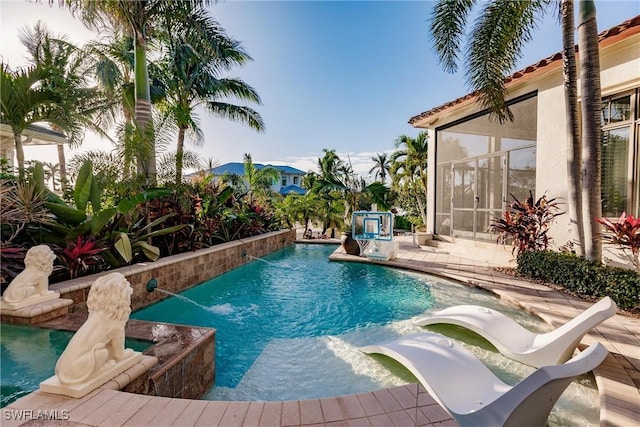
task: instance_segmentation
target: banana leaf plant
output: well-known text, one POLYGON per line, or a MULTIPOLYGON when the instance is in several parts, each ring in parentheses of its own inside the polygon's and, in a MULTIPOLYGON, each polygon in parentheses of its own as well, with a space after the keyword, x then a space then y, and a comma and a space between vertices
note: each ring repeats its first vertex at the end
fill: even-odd
POLYGON ((59 245, 60 243, 75 239, 79 236, 89 236, 95 239, 99 237, 101 232, 117 211, 116 206, 103 209, 101 204, 102 192, 99 185, 100 177, 93 174, 91 161, 86 161, 79 170, 73 193, 73 207, 50 191, 45 205, 54 216, 54 220, 45 224, 52 232, 43 238, 59 245))
POLYGON ((144 255, 144 257, 152 261, 157 260, 161 254, 160 248, 149 243, 154 237, 169 235, 188 227, 194 227, 190 224, 182 224, 168 227, 158 228, 169 219, 179 214, 171 213, 163 216, 145 225, 144 217, 141 211, 137 211, 130 215, 122 215, 116 223, 116 229, 112 232, 115 253, 111 251, 110 255, 118 254, 119 258, 107 255, 105 258, 112 266, 118 266, 122 264, 121 260, 128 264, 132 262, 137 255, 144 255))
POLYGON ((174 190, 163 188, 148 189, 120 201, 116 207, 102 208, 102 191, 99 184, 101 177, 93 174, 92 161, 86 160, 79 171, 73 192, 74 207, 69 205, 51 192, 45 206, 55 215, 55 222, 46 222, 43 240, 60 245, 83 236, 88 239, 99 241, 107 248, 100 254, 113 268, 131 262, 136 254, 140 253, 147 259, 154 261, 160 257, 160 249, 148 243, 152 237, 174 233, 188 225, 153 230, 165 221, 167 217, 159 218, 146 224, 146 217, 140 214, 140 206, 152 199, 172 194, 174 190), (124 219, 132 217, 136 219, 127 223, 124 219))

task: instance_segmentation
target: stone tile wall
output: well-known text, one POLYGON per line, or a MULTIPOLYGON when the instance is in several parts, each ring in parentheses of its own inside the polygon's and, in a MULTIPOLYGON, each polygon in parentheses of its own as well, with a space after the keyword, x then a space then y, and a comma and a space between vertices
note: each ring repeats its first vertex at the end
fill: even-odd
MULTIPOLYGON (((180 254, 162 258, 154 262, 141 263, 108 271, 108 273, 119 272, 127 278, 133 288, 132 303, 132 312, 167 297, 167 295, 159 292, 147 292, 146 287, 147 282, 153 278, 157 280, 159 288, 175 293, 194 286, 244 264, 252 260, 249 256, 261 257, 294 243, 295 239, 295 230, 282 230, 222 244, 188 253, 180 254)), ((59 291, 62 298, 73 299, 73 304, 70 308, 69 312, 86 312, 86 300, 90 287, 98 277, 107 273, 102 273, 50 285, 50 289, 59 291)))
MULTIPOLYGON (((214 383, 215 375, 215 330, 211 329, 172 325, 175 332, 167 341, 157 344, 144 353, 157 357, 160 361, 156 366, 124 387, 121 391, 157 396, 190 399, 200 399, 205 392, 209 390, 214 383)), ((137 322, 141 324, 146 322, 137 322)))

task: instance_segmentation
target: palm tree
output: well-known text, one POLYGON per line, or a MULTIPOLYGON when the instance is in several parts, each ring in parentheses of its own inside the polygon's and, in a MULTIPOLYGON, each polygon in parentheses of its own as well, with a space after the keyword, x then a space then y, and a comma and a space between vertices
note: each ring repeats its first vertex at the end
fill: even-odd
POLYGON ((254 194, 263 194, 269 191, 271 186, 275 182, 280 178, 280 173, 275 167, 268 166, 261 168, 257 168, 253 162, 250 154, 245 152, 243 161, 244 169, 244 179, 247 184, 249 193, 249 200, 251 204, 254 199, 254 194))
POLYGON ((409 161, 400 159, 393 162, 391 167, 392 185, 399 195, 399 200, 409 200, 402 207, 407 211, 412 211, 413 207, 417 205, 417 212, 421 219, 422 224, 426 224, 426 200, 419 174, 419 165, 413 164, 409 161))
POLYGON ((168 32, 164 41, 168 47, 161 65, 164 76, 163 80, 166 86, 166 98, 163 109, 171 118, 178 129, 175 184, 180 184, 182 177, 182 161, 186 131, 190 131, 197 144, 204 140, 197 118, 196 109, 203 105, 210 114, 246 124, 257 131, 265 130, 263 120, 257 112, 246 106, 238 106, 225 101, 230 98, 261 104, 260 99, 256 91, 240 79, 230 78, 220 78, 221 71, 229 69, 233 65, 242 65, 251 59, 238 42, 226 36, 223 29, 201 7, 190 11, 190 16, 186 19, 175 19, 175 15, 165 15, 165 21, 168 32), (200 22, 199 26, 183 25, 195 21, 200 22))
POLYGON ((330 198, 319 199, 320 202, 316 213, 322 221, 322 234, 324 235, 328 229, 331 229, 330 238, 336 238, 335 234, 336 228, 341 229, 342 227, 344 215, 344 204, 338 199, 330 198))
MULTIPOLYGON (((147 156, 138 160, 138 174, 145 177, 145 186, 154 186, 156 179, 156 154, 155 143, 152 130, 152 117, 150 83, 147 60, 147 46, 154 31, 153 24, 166 13, 175 13, 179 10, 186 11, 202 5, 209 4, 210 0, 185 0, 177 2, 170 0, 149 0, 139 1, 117 0, 58 0, 59 5, 66 5, 74 15, 79 15, 80 19, 90 28, 99 29, 106 24, 117 25, 127 34, 131 35, 134 41, 135 75, 135 111, 136 125, 141 128, 140 134, 144 135, 145 141, 149 148, 147 156)), ((50 4, 55 0, 49 0, 50 4)))
MULTIPOLYGON (((58 176, 60 176, 61 164, 56 164, 49 162, 42 162, 44 173, 45 182, 51 181, 52 189, 57 192, 59 185, 62 187, 61 182, 58 176)), ((63 188, 59 189, 63 190, 63 188)))
POLYGON ((390 158, 392 165, 391 170, 394 175, 403 176, 410 179, 413 190, 421 194, 416 194, 418 203, 424 223, 426 224, 426 207, 422 204, 423 196, 425 201, 427 196, 427 172, 428 150, 428 136, 426 132, 421 132, 414 138, 404 135, 399 136, 395 141, 395 145, 398 150, 393 153, 390 158))
POLYGON ((351 164, 343 162, 334 150, 323 149, 324 156, 318 159, 320 173, 317 177, 313 179, 314 185, 311 191, 320 194, 326 200, 335 198, 337 194, 341 195, 344 205, 344 221, 346 224, 350 223, 351 214, 367 201, 372 201, 378 204, 383 209, 389 207, 389 190, 384 184, 377 182, 367 184, 363 178, 355 174, 351 164))
MULTIPOLYGON (((157 149, 163 131, 157 130, 157 124, 153 125, 153 132, 146 132, 136 125, 135 118, 134 43, 131 36, 118 34, 112 27, 103 41, 91 41, 86 46, 86 51, 92 63, 90 69, 92 76, 99 85, 101 89, 113 102, 112 119, 116 124, 116 139, 111 141, 123 163, 122 178, 128 180, 134 177, 137 167, 142 161, 138 159, 147 155, 145 142, 152 135, 157 149)), ((151 75, 150 93, 152 105, 156 105, 165 98, 165 90, 158 78, 159 69, 155 62, 150 62, 149 67, 151 75)), ((166 123, 158 119, 154 119, 156 123, 166 123)))
POLYGON ((584 254, 587 259, 600 261, 602 257, 602 240, 598 237, 601 231, 600 223, 596 220, 602 217, 601 188, 601 143, 602 139, 601 124, 602 99, 601 94, 599 58, 599 49, 597 29, 595 3, 591 0, 584 0, 579 3, 578 43, 580 54, 580 75, 582 98, 581 106, 582 128, 582 186, 582 213, 584 236, 584 254))
POLYGON ((344 162, 340 159, 338 155, 334 149, 323 149, 324 154, 323 157, 318 159, 318 165, 320 177, 321 179, 328 180, 338 178, 340 174, 344 171, 345 166, 344 162))
POLYGON ((369 171, 369 173, 373 173, 375 171, 374 179, 380 179, 380 182, 385 183, 388 173, 389 175, 391 165, 390 164, 387 153, 377 153, 376 156, 372 156, 371 159, 374 163, 374 165, 369 171))
MULTIPOLYGON (((44 24, 39 21, 32 28, 24 28, 19 35, 21 42, 27 49, 31 57, 30 61, 33 65, 42 67, 48 71, 48 76, 40 81, 41 86, 49 88, 59 96, 59 105, 77 131, 69 134, 69 142, 72 147, 78 147, 82 142, 83 133, 78 130, 88 128, 99 134, 104 135, 104 122, 100 120, 102 112, 109 109, 111 102, 107 99, 94 87, 89 87, 88 72, 89 63, 84 52, 69 42, 66 35, 54 36, 44 24)), ((67 183, 66 162, 64 151, 64 144, 57 144, 58 153, 60 181, 64 192, 67 183)), ((54 130, 63 130, 53 124, 54 130)))
POLYGON ((585 240, 583 223, 581 194, 582 180, 581 176, 582 170, 581 153, 582 149, 581 144, 578 118, 577 73, 574 33, 574 13, 573 0, 561 0, 561 19, 563 46, 565 107, 567 119, 566 127, 567 153, 567 162, 568 194, 567 201, 570 223, 576 225, 579 244, 578 250, 582 252, 585 240))
POLYGON ((0 115, 1 121, 11 127, 14 137, 19 179, 23 181, 25 174, 25 164, 22 133, 29 125, 41 122, 47 122, 68 130, 71 126, 61 107, 61 97, 50 88, 39 84, 49 76, 48 70, 40 66, 33 66, 18 69, 14 71, 5 63, 0 63, 0 88, 1 106, 0 115))
MULTIPOLYGON (((595 7, 593 1, 581 0, 579 4, 579 45, 581 66, 582 106, 589 110, 582 112, 593 117, 582 122, 582 148, 575 146, 578 137, 572 133, 577 132, 577 92, 570 87, 577 79, 570 57, 572 40, 563 39, 565 59, 563 72, 568 83, 565 92, 569 121, 567 129, 572 135, 568 142, 569 147, 568 170, 569 182, 573 188, 568 195, 574 199, 569 202, 570 208, 575 210, 570 215, 578 224, 581 245, 588 259, 601 260, 601 244, 591 238, 598 234, 599 225, 595 220, 598 210, 595 205, 600 203, 599 175, 600 171, 598 148, 601 141, 597 138, 601 132, 599 119, 594 121, 595 112, 601 103, 601 97, 599 80, 598 45, 595 7), (579 158, 576 153, 582 153, 579 169, 574 163, 579 158), (571 176, 578 170, 582 172, 576 180, 571 176)), ((514 1, 510 0, 491 0, 484 8, 469 36, 469 42, 465 49, 468 80, 473 89, 477 91, 479 103, 490 111, 490 117, 502 122, 513 118, 505 100, 507 93, 504 77, 514 69, 526 43, 531 40, 536 21, 548 11, 551 0, 514 1)), ((457 70, 458 55, 462 49, 461 42, 468 15, 478 1, 472 0, 441 0, 436 4, 430 27, 436 51, 445 70, 452 72, 457 70)), ((573 32, 573 24, 571 0, 558 1, 564 37, 573 32)))

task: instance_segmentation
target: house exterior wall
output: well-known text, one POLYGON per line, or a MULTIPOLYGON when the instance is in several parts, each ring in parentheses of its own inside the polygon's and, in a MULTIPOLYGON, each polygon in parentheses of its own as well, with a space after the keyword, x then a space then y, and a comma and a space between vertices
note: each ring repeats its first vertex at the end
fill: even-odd
MULTIPOLYGON (((536 189, 538 198, 546 191, 548 197, 559 197, 561 202, 565 203, 568 195, 567 166, 566 119, 562 70, 557 68, 533 83, 538 89, 538 122, 537 131, 538 139, 536 189)), ((640 36, 634 36, 601 52, 600 62, 601 72, 601 87, 603 97, 616 94, 640 86, 640 36)), ((551 228, 549 234, 553 239, 553 245, 557 247, 577 238, 577 229, 569 222, 569 214, 557 217, 557 222, 551 228)), ((580 98, 580 81, 578 81, 578 95, 580 98)), ((565 204, 560 207, 566 210, 565 204)), ((636 176, 636 184, 639 182, 636 176)))
MULTIPOLYGON (((546 194, 548 198, 558 198, 562 209, 567 210, 566 201, 568 193, 567 166, 566 115, 561 60, 545 66, 520 81, 514 80, 509 86, 508 99, 514 99, 527 93, 536 92, 537 100, 536 149, 536 198, 546 194)), ((615 95, 628 90, 640 88, 640 34, 636 33, 601 50, 600 56, 602 97, 615 95)), ((437 170, 436 162, 438 149, 437 131, 480 112, 480 108, 472 100, 461 99, 442 109, 434 109, 432 115, 425 115, 416 126, 427 130, 429 135, 429 159, 433 159, 428 166, 429 183, 427 205, 427 231, 432 233, 436 231, 436 215, 437 184, 435 179, 437 170)), ((640 174, 639 137, 640 127, 636 121, 635 130, 631 130, 629 167, 636 169, 631 184, 631 205, 637 216, 640 207, 640 174)), ((569 215, 561 215, 549 232, 555 248, 577 238, 577 230, 570 224, 569 215)))
POLYGON ((281 177, 275 184, 271 186, 271 189, 276 192, 279 192, 281 189, 291 185, 301 186, 301 181, 304 174, 299 174, 281 173, 281 177))
MULTIPOLYGON (((567 183, 567 160, 566 127, 567 117, 565 108, 562 69, 557 69, 549 76, 539 83, 538 98, 538 107, 536 173, 536 198, 546 194, 548 199, 557 198, 563 211, 567 208, 566 202, 568 194, 567 183)), ((570 224, 569 215, 565 214, 556 218, 556 223, 551 228, 549 233, 552 238, 552 244, 561 245, 572 239, 577 239, 577 229, 570 224)))

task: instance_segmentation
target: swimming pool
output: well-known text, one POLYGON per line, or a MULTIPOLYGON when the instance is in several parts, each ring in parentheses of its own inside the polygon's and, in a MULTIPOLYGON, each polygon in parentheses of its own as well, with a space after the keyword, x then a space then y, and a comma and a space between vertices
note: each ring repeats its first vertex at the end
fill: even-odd
MULTIPOLYGON (((23 396, 39 388, 41 382, 54 375, 55 364, 73 335, 73 332, 48 329, 30 326, 2 324, 0 332, 0 407, 3 407, 23 396)), ((150 346, 152 342, 126 338, 125 347, 139 351, 143 351, 150 346)))
MULTIPOLYGON (((501 310, 531 329, 540 332, 551 329, 545 323, 483 291, 427 275, 408 272, 371 264, 329 262, 328 257, 336 246, 299 244, 283 249, 185 291, 181 295, 197 302, 199 307, 178 298, 169 298, 132 314, 135 319, 161 321, 216 328, 216 384, 203 398, 213 400, 292 400, 335 396, 375 390, 416 381, 406 370, 393 362, 360 353, 358 347, 423 330, 412 324, 412 319, 427 312, 460 303, 480 304, 501 310)), ((533 370, 496 353, 487 342, 458 328, 445 327, 438 331, 470 343, 468 347, 503 380, 513 384, 533 370)), ((572 385, 551 414, 559 425, 572 425, 565 421, 568 409, 579 407, 577 425, 598 425, 597 391, 590 387, 572 385)))

